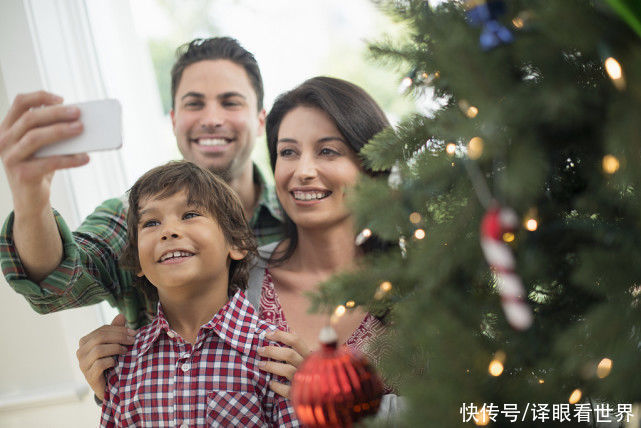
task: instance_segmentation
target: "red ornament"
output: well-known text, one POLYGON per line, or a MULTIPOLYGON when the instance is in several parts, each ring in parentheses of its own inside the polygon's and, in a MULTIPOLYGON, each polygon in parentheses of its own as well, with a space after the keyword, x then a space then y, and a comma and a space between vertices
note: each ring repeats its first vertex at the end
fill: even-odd
POLYGON ((332 426, 349 427, 362 418, 377 413, 383 393, 383 385, 373 368, 362 354, 343 346, 337 348, 337 335, 331 327, 325 327, 320 333, 321 349, 309 355, 297 370, 292 383, 291 393, 292 401, 298 420, 302 425, 310 427, 328 427, 332 426))

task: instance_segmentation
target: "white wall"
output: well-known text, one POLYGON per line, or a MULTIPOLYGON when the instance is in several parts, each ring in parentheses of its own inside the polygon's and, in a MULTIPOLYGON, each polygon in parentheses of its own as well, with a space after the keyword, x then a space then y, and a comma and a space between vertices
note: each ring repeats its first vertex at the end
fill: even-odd
MULTIPOLYGON (((67 103, 116 96, 123 104, 123 151, 92 154, 89 166, 56 173, 52 187, 52 204, 73 228, 104 199, 120 195, 140 173, 170 158, 174 152, 172 140, 160 142, 167 135, 161 130, 167 125, 159 121, 161 107, 148 54, 136 34, 127 0, 1 0, 0 5, 0 119, 4 117, 13 98, 19 93, 45 89, 63 96, 67 103)), ((57 314, 39 315, 0 278, 0 319, 3 350, 0 354, 0 427, 82 427, 98 425, 100 411, 77 365, 75 354, 79 338, 105 322, 104 312, 98 306, 65 311, 57 314)), ((12 200, 4 171, 0 171, 0 221, 4 221, 12 208, 12 200)))

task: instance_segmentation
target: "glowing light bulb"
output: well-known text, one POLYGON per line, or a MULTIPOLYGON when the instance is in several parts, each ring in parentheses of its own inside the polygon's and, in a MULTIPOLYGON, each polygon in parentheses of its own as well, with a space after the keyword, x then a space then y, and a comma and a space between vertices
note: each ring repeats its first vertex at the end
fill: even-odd
POLYGON ((372 232, 369 228, 365 228, 356 236, 355 240, 355 244, 358 246, 362 245, 372 234, 372 232))
POLYGON ((543 384, 545 382, 544 379, 539 379, 538 382, 539 384, 543 384))
POLYGON ((504 369, 504 368, 503 364, 499 361, 495 359, 494 360, 493 359, 489 365, 488 370, 488 371, 490 375, 497 377, 501 375, 504 369))
POLYGON ((421 215, 417 212, 412 212, 409 217, 409 219, 411 223, 416 224, 420 223, 422 219, 421 215))
POLYGON ((618 61, 612 57, 610 57, 605 60, 605 67, 607 72, 611 79, 615 80, 617 79, 621 79, 623 74, 622 69, 618 61))
POLYGON ((475 425, 480 426, 485 426, 489 424, 490 418, 485 406, 483 406, 478 412, 475 418, 474 419, 475 425))
POLYGON ((620 164, 619 160, 614 156, 609 154, 603 157, 602 164, 603 170, 608 174, 613 174, 618 171, 619 167, 620 169, 620 164))
POLYGON ((424 230, 422 229, 417 229, 414 234, 414 237, 419 240, 421 240, 425 238, 426 234, 424 230))
POLYGON ((597 377, 602 379, 608 376, 609 375, 612 368, 612 360, 608 358, 604 358, 598 363, 597 368, 597 377))
POLYGON ((346 302, 345 306, 348 308, 353 308, 355 306, 355 302, 353 300, 349 300, 351 301, 346 302))
POLYGON ((538 224, 537 220, 533 218, 530 218, 526 220, 525 225, 526 229, 530 231, 534 231, 537 230, 538 226, 538 224))
POLYGON ((399 93, 403 93, 408 90, 411 86, 413 82, 413 80, 409 77, 404 77, 399 85, 398 91, 399 93))
POLYGON ((625 89, 625 81, 622 68, 618 61, 612 57, 610 57, 605 60, 604 64, 607 72, 613 83, 618 90, 622 90, 625 89))
POLYGON ((513 242, 515 240, 515 236, 514 233, 510 232, 505 232, 502 236, 503 241, 507 243, 513 242))
POLYGON ((392 288, 392 284, 388 281, 383 281, 379 286, 374 296, 374 298, 378 300, 382 299, 385 294, 389 292, 392 288))
POLYGON ((346 307, 344 305, 340 305, 338 306, 337 306, 334 312, 334 316, 335 315, 338 317, 340 317, 344 315, 346 311, 346 307))
POLYGON ((483 151, 483 147, 484 141, 479 137, 473 137, 468 144, 468 155, 470 159, 475 160, 481 157, 483 151))
POLYGON ((453 156, 456 152, 456 144, 452 143, 448 143, 446 146, 446 153, 451 156, 452 154, 453 156))
POLYGON ((519 17, 515 17, 512 21, 513 26, 518 29, 519 29, 523 28, 524 24, 524 23, 523 19, 519 17))
POLYGON ((569 401, 570 404, 575 404, 579 402, 582 396, 582 393, 580 389, 575 389, 571 394, 568 401, 569 401))
POLYGON ((478 108, 474 106, 470 106, 466 111, 466 113, 465 113, 468 118, 473 118, 477 116, 478 112, 478 108))

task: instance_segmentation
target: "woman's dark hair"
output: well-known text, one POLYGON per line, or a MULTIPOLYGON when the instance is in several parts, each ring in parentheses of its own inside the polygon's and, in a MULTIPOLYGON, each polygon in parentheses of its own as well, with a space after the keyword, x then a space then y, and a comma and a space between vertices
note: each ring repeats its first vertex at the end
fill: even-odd
MULTIPOLYGON (((127 231, 128 241, 121 259, 122 266, 131 270, 135 273, 140 272, 138 248, 138 226, 140 219, 140 201, 148 197, 163 199, 182 191, 186 191, 188 204, 200 207, 213 216, 220 228, 228 245, 242 251, 246 251, 247 255, 241 260, 231 260, 228 279, 228 295, 233 295, 237 289, 246 290, 249 272, 249 261, 257 255, 256 242, 253 234, 245 218, 241 202, 236 194, 224 181, 207 170, 187 161, 173 161, 149 171, 139 178, 129 191, 129 207, 127 217, 127 231)), ((145 277, 141 278, 136 277, 133 284, 138 287, 153 301, 157 300, 157 289, 145 277)))
MULTIPOLYGON (((326 113, 336 126, 351 149, 358 153, 366 143, 390 124, 383 111, 370 95, 356 85, 341 79, 320 76, 309 79, 297 87, 280 95, 275 101, 271 110, 266 119, 266 131, 268 148, 272 170, 275 170, 277 155, 277 145, 279 129, 283 119, 290 111, 299 106, 316 108, 326 113)), ((286 248, 276 256, 272 256, 271 263, 281 263, 288 259, 294 252, 298 241, 296 226, 284 212, 284 237, 289 242, 286 248)), ((371 176, 386 174, 385 172, 376 172, 364 167, 365 172, 371 176)), ((368 248, 376 240, 369 239, 368 248)))

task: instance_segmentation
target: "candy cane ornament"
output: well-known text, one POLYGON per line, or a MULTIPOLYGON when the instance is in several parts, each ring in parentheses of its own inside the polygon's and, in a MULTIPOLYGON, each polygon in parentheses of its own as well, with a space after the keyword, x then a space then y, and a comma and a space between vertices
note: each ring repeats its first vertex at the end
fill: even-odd
POLYGON ((494 204, 486 213, 481 224, 481 238, 480 242, 485 258, 496 275, 497 281, 497 288, 501 297, 502 306, 508 323, 517 330, 525 330, 531 326, 533 319, 532 312, 525 299, 526 294, 521 279, 514 272, 515 260, 511 250, 502 238, 505 232, 514 232, 518 225, 518 218, 515 212, 508 208, 504 208, 494 204))

